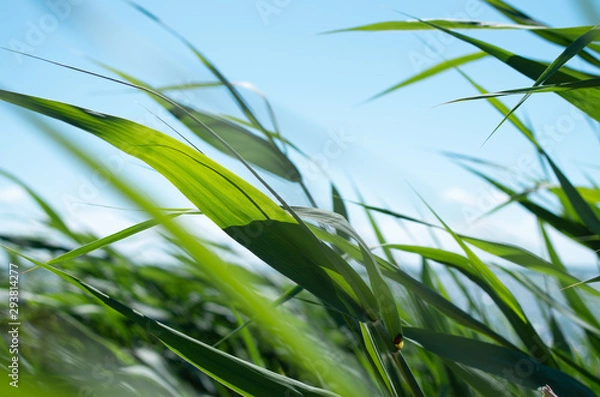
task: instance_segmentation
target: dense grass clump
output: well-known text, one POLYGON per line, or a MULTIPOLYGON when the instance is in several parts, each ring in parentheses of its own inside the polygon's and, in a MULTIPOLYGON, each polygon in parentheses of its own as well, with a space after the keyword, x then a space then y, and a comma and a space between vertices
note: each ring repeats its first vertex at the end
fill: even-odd
MULTIPOLYGON (((401 208, 375 206, 360 199, 350 201, 331 180, 330 209, 317 207, 310 184, 294 160, 303 150, 279 130, 275 113, 264 95, 268 118, 258 115, 245 98, 247 85, 234 84, 190 42, 145 9, 137 9, 187 46, 215 81, 159 88, 100 62, 105 75, 31 56, 37 59, 143 92, 155 100, 185 131, 172 136, 136 122, 74 105, 0 89, 0 99, 32 112, 32 127, 57 142, 79 162, 108 179, 115 190, 145 216, 145 220, 106 237, 75 231, 34 187, 4 171, 0 175, 25 189, 45 214, 45 234, 0 236, 11 263, 18 265, 21 288, 21 386, 17 393, 3 380, 2 395, 97 396, 233 396, 478 396, 545 395, 593 397, 600 392, 600 292, 595 286, 600 278, 580 279, 566 265, 549 232, 557 232, 598 256, 600 245, 600 191, 594 179, 586 186, 575 185, 536 138, 537 133, 514 112, 535 94, 549 92, 561 96, 596 125, 600 122, 600 26, 549 27, 499 0, 484 1, 513 22, 503 23, 435 19, 392 21, 339 30, 335 33, 437 29, 477 48, 476 52, 445 61, 399 83, 379 95, 385 95, 454 68, 481 94, 456 101, 485 100, 500 113, 498 127, 509 122, 528 139, 549 175, 518 190, 501 182, 496 166, 483 159, 453 154, 450 158, 510 198, 504 205, 521 206, 537 219, 547 256, 539 256, 522 247, 457 233, 422 199, 437 221, 434 225, 408 214, 401 208), (191 208, 162 208, 122 177, 109 173, 100 160, 55 130, 53 125, 37 114, 62 121, 100 139, 155 170, 189 200, 191 208), (522 30, 565 49, 553 61, 534 60, 536 54, 519 55, 464 34, 474 29, 522 30), (498 67, 509 67, 533 80, 531 86, 490 93, 459 67, 483 58, 494 58, 498 67), (385 239, 379 219, 384 216, 446 233, 457 245, 458 251, 385 239), (215 86, 227 92, 244 118, 214 114, 174 98, 176 92, 215 86), (152 229, 169 259, 139 260, 114 244, 152 229), (212 146, 243 165, 254 179, 246 180, 200 151, 203 144, 212 146), (310 207, 293 205, 267 182, 272 176, 301 188, 310 207), (188 219, 208 219, 225 233, 219 242, 193 231, 188 219), (347 215, 350 204, 365 212, 373 230, 355 230, 347 215), (417 269, 399 263, 397 252, 412 253, 420 261, 417 269), (248 265, 240 246, 269 267, 267 272, 248 265), (503 104, 502 96, 519 95, 522 99, 512 109, 503 104), (564 66, 575 57, 585 62, 585 71, 564 66), (371 248, 362 236, 373 233, 380 245, 371 248), (537 306, 539 319, 532 320, 530 306, 537 306), (491 304, 482 306, 481 295, 491 304), (543 328, 552 338, 541 336, 543 328)), ((9 366, 7 337, 2 340, 2 366, 9 366)), ((8 276, 2 290, 9 295, 8 276)))

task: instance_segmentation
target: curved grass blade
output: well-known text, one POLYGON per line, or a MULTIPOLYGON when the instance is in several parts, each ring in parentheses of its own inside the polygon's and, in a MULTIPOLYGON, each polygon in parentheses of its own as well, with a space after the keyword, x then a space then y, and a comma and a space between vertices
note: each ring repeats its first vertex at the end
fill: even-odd
MULTIPOLYGON (((568 61, 578 54, 589 44, 600 37, 600 25, 599 25, 592 28, 574 41, 546 68, 534 82, 533 87, 535 87, 543 84, 555 75, 568 61)), ((511 115, 530 97, 531 93, 526 93, 520 101, 508 112, 486 140, 490 138, 511 115)), ((600 114, 595 120, 600 121, 600 114)))
MULTIPOLYGON (((427 247, 399 245, 391 244, 390 248, 398 249, 403 251, 416 253, 426 258, 456 269, 473 282, 489 295, 510 323, 517 334, 527 349, 532 354, 545 356, 550 364, 554 366, 556 365, 546 346, 543 342, 530 322, 525 316, 517 301, 516 303, 521 313, 515 311, 512 306, 505 301, 508 299, 516 300, 512 294, 508 297, 502 294, 498 291, 483 277, 474 271, 469 259, 458 254, 434 248, 427 247)), ((492 333, 489 337, 493 337, 492 333)))
POLYGON ((381 350, 370 327, 365 323, 359 323, 362 338, 366 352, 370 360, 371 364, 377 372, 379 378, 384 385, 391 396, 399 396, 402 389, 399 377, 389 365, 389 360, 386 360, 386 356, 381 350))
POLYGON ((576 370, 578 374, 579 374, 584 378, 593 383, 598 387, 600 387, 600 377, 599 377, 577 363, 570 358, 563 352, 561 350, 555 349, 554 352, 559 358, 565 362, 570 366, 576 370))
POLYGON ((600 282, 600 276, 596 276, 586 280, 564 287, 563 290, 581 286, 581 285, 586 284, 600 282))
MULTIPOLYGON (((292 182, 300 182, 301 178, 299 171, 291 161, 272 143, 252 133, 240 125, 219 116, 184 105, 171 99, 167 101, 151 95, 163 107, 198 137, 218 150, 230 156, 236 157, 222 141, 224 141, 247 161, 262 169, 292 182), (212 134, 213 130, 221 139, 219 139, 212 134), (201 120, 202 124, 198 124, 197 120, 201 120)), ((149 92, 160 91, 126 73, 98 62, 101 66, 133 84, 147 88, 149 92)))
POLYGON ((182 358, 214 379, 244 396, 260 396, 275 393, 279 395, 302 396, 328 396, 333 397, 337 395, 325 390, 310 386, 267 370, 216 349, 146 316, 112 298, 96 288, 71 275, 52 266, 21 254, 5 247, 12 252, 53 273, 70 283, 94 296, 107 306, 118 312, 156 337, 166 346, 182 358))
MULTIPOLYGON (((561 282, 562 292, 567 302, 571 308, 576 313, 578 317, 584 320, 595 327, 596 329, 600 329, 600 323, 586 303, 579 294, 579 292, 574 290, 568 289, 568 284, 561 282)), ((540 221, 540 229, 548 254, 553 265, 560 269, 566 270, 566 266, 562 262, 551 241, 544 224, 540 221)), ((596 352, 598 350, 597 346, 600 346, 599 340, 597 335, 591 335, 590 332, 586 331, 586 335, 590 342, 591 346, 596 348, 596 352)), ((592 289, 586 286, 585 286, 585 291, 592 289)))
MULTIPOLYGON (((461 237, 470 244, 491 254, 523 267, 540 273, 549 275, 557 279, 562 283, 569 283, 578 282, 576 277, 572 276, 562 269, 557 267, 529 251, 514 245, 495 242, 466 236, 461 237)), ((600 291, 589 288, 585 290, 593 295, 600 296, 600 291)))
POLYGON ((600 235, 600 220, 596 214, 573 185, 568 178, 564 175, 560 169, 544 151, 544 155, 549 164, 559 181, 561 186, 563 189, 575 211, 586 226, 597 235, 600 235))
POLYGON ((468 367, 458 364, 449 360, 445 360, 445 365, 461 379, 469 384, 473 389, 478 391, 482 396, 491 396, 498 395, 500 391, 504 391, 507 389, 507 385, 502 383, 488 375, 484 373, 478 372, 468 367))
MULTIPOLYGON (((548 41, 565 47, 571 44, 575 38, 584 33, 577 34, 577 31, 585 30, 585 27, 566 28, 570 31, 564 29, 546 30, 544 29, 546 26, 530 16, 500 0, 485 0, 486 3, 494 8, 515 23, 539 27, 543 29, 532 29, 531 32, 548 41)), ((580 57, 593 65, 600 66, 600 61, 591 54, 583 50, 580 57)), ((595 45, 591 48, 598 53, 600 46, 595 45)))
POLYGON ((279 207, 259 190, 204 155, 168 136, 136 123, 104 114, 62 103, 0 90, 0 99, 4 100, 66 122, 89 132, 147 163, 169 180, 199 209, 231 236, 279 271, 338 309, 354 317, 366 316, 362 303, 375 313, 375 298, 353 269, 330 249, 319 243, 317 239, 291 216, 279 207), (330 268, 327 274, 322 265, 327 264, 330 268))
MULTIPOLYGON (((522 30, 543 31, 562 32, 577 37, 589 30, 593 26, 583 26, 563 28, 552 28, 548 27, 522 24, 511 24, 471 20, 453 19, 420 19, 412 21, 394 21, 382 22, 337 30, 326 32, 326 34, 357 31, 362 32, 399 31, 429 30, 436 29, 433 24, 446 29, 477 29, 508 30, 513 29, 522 30)), ((600 42, 600 38, 596 40, 600 42)))
POLYGON ((541 85, 532 87, 528 87, 492 92, 475 96, 464 97, 449 101, 444 104, 447 104, 498 97, 520 94, 533 94, 554 92, 567 91, 578 89, 596 88, 600 88, 600 78, 592 78, 578 81, 554 84, 541 85))
MULTIPOLYGON (((156 208, 154 203, 129 183, 113 176, 112 185, 123 195, 154 218, 165 219, 163 226, 179 247, 189 255, 191 261, 202 269, 205 276, 248 315, 262 313, 257 320, 263 330, 273 337, 272 341, 279 341, 291 355, 292 361, 317 378, 323 379, 323 383, 342 396, 359 396, 370 395, 370 384, 361 378, 361 373, 352 369, 352 364, 345 361, 333 361, 331 357, 344 357, 342 352, 331 351, 326 345, 306 336, 307 326, 285 312, 273 309, 269 303, 247 286, 253 284, 247 277, 249 272, 224 262, 176 222, 164 218, 164 213, 156 208), (314 362, 321 362, 328 370, 317 373, 314 362)), ((110 174, 100 163, 48 126, 44 132, 86 165, 98 172, 107 178, 110 174)))
MULTIPOLYGON (((543 220, 562 233, 579 243, 595 251, 600 250, 600 242, 590 238, 595 235, 592 231, 582 223, 560 216, 535 203, 530 200, 516 200, 516 202, 537 217, 543 220)), ((514 196, 518 194, 511 189, 482 173, 467 166, 463 165, 464 168, 483 179, 501 191, 510 196, 514 196)))
MULTIPOLYGON (((284 145, 284 150, 287 142, 282 135, 274 109, 271 103, 263 92, 250 82, 243 81, 241 82, 231 82, 232 85, 236 87, 243 88, 252 92, 259 96, 263 101, 275 133, 268 132, 281 141, 284 145)), ((221 82, 208 82, 206 83, 191 83, 166 86, 157 88, 157 91, 163 92, 170 91, 177 91, 201 88, 220 87, 226 86, 221 82)), ((250 123, 254 127, 260 130, 260 127, 250 123)))
POLYGON ((501 267, 496 267, 510 276, 526 288, 530 292, 543 301, 549 304, 554 309, 562 314, 576 324, 585 330, 592 333, 596 338, 600 336, 600 329, 596 320, 590 322, 582 316, 581 316, 563 303, 560 302, 552 296, 544 291, 531 280, 521 273, 509 270, 509 269, 501 267))
POLYGON ((459 245, 466 254, 470 262, 469 267, 478 272, 482 277, 502 298, 505 302, 522 320, 526 322, 525 315, 517 301, 507 287, 502 283, 464 242, 439 216, 424 200, 419 194, 420 198, 427 207, 447 231, 459 245))
POLYGON ((438 63, 438 64, 399 83, 373 96, 368 100, 373 100, 388 94, 394 91, 420 81, 436 75, 445 71, 467 63, 469 63, 487 56, 486 52, 478 52, 458 57, 438 63))
POLYGON ((344 217, 336 213, 314 208, 298 207, 293 207, 296 213, 305 218, 334 227, 335 229, 343 232, 350 236, 358 243, 363 255, 363 262, 367 271, 372 290, 376 297, 380 313, 384 321, 388 334, 390 343, 394 336, 402 333, 402 327, 395 299, 389 286, 384 279, 381 271, 367 245, 361 237, 347 221, 344 217))
MULTIPOLYGON (((407 273, 380 257, 374 256, 382 270, 385 277, 404 286, 408 291, 426 302, 457 323, 474 330, 507 347, 517 349, 512 343, 472 316, 435 291, 414 278, 407 273)), ((444 257, 449 262, 458 263, 462 266, 467 267, 468 260, 460 255, 432 248, 422 247, 424 251, 410 250, 410 246, 404 246, 389 244, 389 248, 404 250, 420 254, 424 257, 444 263, 444 257)), ((326 231, 315 227, 315 233, 325 241, 330 242, 342 250, 355 260, 361 261, 362 255, 360 248, 348 241, 326 231)))
MULTIPOLYGON (((451 30, 455 28, 480 27, 493 28, 490 24, 468 21, 430 20, 418 20, 416 21, 396 22, 392 23, 371 25, 346 30, 359 30, 371 31, 376 30, 437 29, 446 33, 460 40, 473 45, 535 81, 548 69, 548 64, 523 57, 488 43, 451 30)), ((556 93, 583 111, 596 120, 600 122, 600 112, 597 107, 591 104, 600 102, 600 91, 591 88, 585 89, 558 92, 556 93)), ((598 77, 590 74, 566 68, 561 68, 546 81, 551 84, 570 82, 598 77)), ((594 27, 588 26, 575 28, 570 30, 580 32, 577 36, 581 36, 594 27)), ((543 29, 538 27, 528 27, 520 25, 512 25, 513 28, 532 29, 543 29)), ((600 41, 597 36, 593 41, 600 41)), ((496 25, 497 28, 504 25, 496 25)))
MULTIPOLYGON (((85 255, 119 241, 149 229, 160 224, 161 221, 157 219, 152 219, 134 225, 105 237, 94 241, 77 248, 58 256, 47 262, 47 264, 52 265, 62 262, 72 260, 81 256, 85 255)), ((197 213, 198 212, 184 211, 166 214, 165 217, 171 219, 179 216, 183 214, 197 213)))
POLYGON ((545 365, 520 352, 495 345, 462 337, 435 332, 430 330, 405 327, 405 336, 420 344, 425 348, 441 356, 449 359, 506 379, 512 382, 520 384, 530 389, 535 390, 544 385, 550 385, 559 396, 580 397, 592 397, 596 394, 582 383, 563 372, 545 365), (519 376, 517 369, 527 367, 527 376, 519 376))
MULTIPOLYGON (((331 192, 333 212, 338 214, 349 222, 349 217, 347 209, 339 191, 333 183, 331 183, 331 192)), ((336 230, 340 236, 346 239, 350 237, 346 232, 336 229, 336 230)))

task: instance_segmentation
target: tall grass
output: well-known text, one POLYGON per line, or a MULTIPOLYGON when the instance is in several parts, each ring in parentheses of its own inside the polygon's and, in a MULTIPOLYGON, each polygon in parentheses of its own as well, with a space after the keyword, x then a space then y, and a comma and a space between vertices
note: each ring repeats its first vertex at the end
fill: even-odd
MULTIPOLYGON (((342 30, 357 32, 438 29, 476 47, 478 52, 445 61, 384 91, 381 97, 454 68, 482 94, 457 101, 485 100, 499 112, 497 134, 503 123, 512 123, 528 140, 552 175, 519 190, 504 184, 487 160, 452 154, 448 157, 510 197, 506 205, 521 206, 536 218, 547 255, 543 258, 521 247, 457 233, 429 206, 437 224, 427 223, 396 208, 382 208, 363 201, 348 201, 331 180, 331 210, 316 207, 311 188, 288 152, 304 155, 301 149, 279 130, 275 113, 265 96, 268 121, 257 115, 246 99, 245 86, 234 84, 190 42, 145 9, 135 7, 186 46, 215 78, 213 82, 159 87, 99 62, 105 74, 31 57, 149 94, 174 118, 187 130, 176 138, 129 120, 65 103, 0 89, 1 100, 79 128, 153 168, 191 202, 193 209, 163 209, 124 178, 110 173, 92 154, 68 140, 42 118, 31 115, 31 127, 48 136, 85 166, 106 176, 115 191, 148 216, 147 220, 105 237, 74 231, 37 190, 3 170, 1 175, 24 188, 44 212, 47 235, 60 236, 61 245, 41 235, 0 236, 10 260, 20 266, 23 282, 22 308, 21 395, 308 396, 459 396, 534 395, 547 385, 557 396, 593 396, 600 391, 600 328, 596 279, 580 280, 569 271, 548 232, 552 229, 597 255, 600 245, 600 190, 593 180, 588 187, 574 185, 515 111, 535 94, 552 91, 586 114, 594 124, 600 121, 599 75, 565 66, 568 61, 579 56, 591 71, 600 69, 600 27, 551 28, 501 1, 489 0, 485 3, 507 16, 514 24, 436 19, 393 21, 342 30), (535 54, 518 55, 458 31, 477 29, 518 29, 564 48, 555 60, 534 61, 535 54), (445 232, 455 241, 461 252, 386 240, 378 223, 381 215, 445 232), (459 67, 485 57, 497 60, 495 67, 511 67, 534 81, 531 86, 490 93, 459 67), (264 274, 247 266, 234 250, 193 233, 181 219, 196 217, 208 218, 230 237, 277 272, 264 274), (221 86, 245 118, 214 114, 174 99, 172 92, 221 86), (114 247, 116 243, 155 227, 173 263, 141 261, 114 247), (266 181, 265 173, 301 187, 312 207, 294 206, 266 181), (254 178, 248 182, 201 152, 202 145, 210 145, 243 164, 254 178), (348 204, 364 209, 373 230, 355 230, 348 218, 348 204), (421 259, 417 273, 398 264, 397 252, 414 253, 421 259), (368 246, 362 236, 372 231, 378 238, 381 250, 368 246), (499 99, 507 95, 523 96, 512 110, 499 99), (541 319, 532 320, 524 306, 538 305, 541 319), (551 197, 559 206, 546 206, 539 197, 551 197), (480 305, 482 293, 492 302, 491 308, 480 305), (539 329, 548 330, 552 338, 543 337, 539 329)), ((3 382, 4 393, 16 392, 3 382)), ((9 365, 4 352, 1 364, 9 365)))

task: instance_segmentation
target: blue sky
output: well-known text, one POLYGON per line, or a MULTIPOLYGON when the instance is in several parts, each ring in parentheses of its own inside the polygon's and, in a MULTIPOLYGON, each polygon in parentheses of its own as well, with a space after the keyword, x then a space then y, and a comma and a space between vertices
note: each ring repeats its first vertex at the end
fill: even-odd
MULTIPOLYGON (((501 118, 484 101, 435 107, 442 102, 475 93, 454 70, 369 103, 363 100, 419 71, 418 59, 429 66, 442 60, 422 43, 433 43, 445 59, 474 51, 470 46, 441 37, 437 32, 407 32, 319 34, 326 31, 381 21, 405 19, 398 11, 419 17, 467 17, 489 21, 506 21, 495 11, 474 1, 330 1, 324 2, 231 0, 214 2, 139 0, 141 4, 173 26, 209 57, 230 80, 251 82, 262 90, 275 106, 284 133, 312 156, 320 157, 329 141, 342 134, 347 143, 339 156, 327 158, 327 169, 346 196, 354 197, 352 184, 359 185, 364 196, 374 204, 383 204, 413 216, 423 209, 408 184, 414 186, 452 226, 506 241, 521 242, 538 251, 535 224, 516 208, 505 210, 473 226, 468 224, 470 217, 502 199, 480 181, 461 170, 437 152, 444 150, 482 157, 519 169, 521 174, 536 173, 531 149, 512 127, 506 125, 482 148, 482 143, 501 118)), ((102 70, 85 57, 92 57, 156 85, 212 80, 210 75, 184 47, 149 20, 121 1, 9 1, 0 2, 0 45, 12 47, 21 42, 33 54, 98 71, 102 70)), ((102 185, 26 122, 23 114, 10 105, 0 104, 0 116, 3 121, 0 167, 19 176, 77 222, 105 234, 128 222, 130 214, 85 205, 71 212, 64 197, 74 197, 91 204, 123 205, 102 185)), ((136 120, 168 132, 147 110, 160 111, 156 104, 142 95, 107 82, 0 51, 3 88, 64 101, 136 120)), ((565 133, 549 145, 552 155, 576 181, 585 181, 580 162, 595 163, 598 142, 588 123, 557 96, 541 95, 531 98, 519 113, 540 132, 563 124, 565 133)), ((125 175, 160 198, 163 204, 173 206, 186 204, 158 175, 121 156, 112 148, 90 136, 56 123, 68 136, 95 153, 127 164, 125 175)), ((594 13, 582 13, 574 1, 552 1, 513 1, 514 5, 553 26, 593 23, 594 13)), ((534 58, 553 59, 562 49, 542 42, 526 32, 472 32, 468 33, 534 58)), ((490 58, 463 68, 489 91, 526 86, 532 82, 490 58)), ((229 97, 219 90, 201 90, 190 98, 196 106, 216 112, 236 113, 229 97)), ((5 200, 0 215, 15 224, 28 217, 13 219, 12 213, 31 206, 19 202, 20 194, 3 179, 0 183, 0 199, 5 200)), ((295 204, 304 204, 299 189, 274 178, 268 179, 295 204)), ((319 204, 328 205, 328 183, 323 178, 310 181, 319 204)), ((381 219, 391 240, 403 240, 409 238, 395 222, 381 219)), ((576 248, 561 242, 572 263, 586 263, 592 258, 576 248)), ((237 172, 251 179, 238 163, 209 148, 205 151, 237 172)), ((426 231, 414 229, 415 238, 427 243, 426 231)), ((250 94, 247 99, 261 113, 262 103, 250 94)), ((365 225, 356 210, 357 225, 365 225)), ((584 67, 576 59, 571 66, 584 67)))

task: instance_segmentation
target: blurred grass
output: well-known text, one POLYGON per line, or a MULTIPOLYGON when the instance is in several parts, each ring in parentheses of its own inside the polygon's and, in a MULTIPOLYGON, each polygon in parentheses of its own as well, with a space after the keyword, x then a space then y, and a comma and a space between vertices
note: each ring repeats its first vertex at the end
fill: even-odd
MULTIPOLYGON (((450 159, 510 197, 505 205, 519 205, 536 218, 547 256, 543 258, 517 246, 459 234, 430 208, 439 224, 428 223, 399 209, 374 206, 361 199, 350 202, 331 180, 331 211, 318 207, 287 149, 303 154, 300 146, 282 135, 268 100, 256 89, 268 110, 272 131, 248 104, 238 89, 191 43, 148 11, 133 5, 189 48, 217 81, 158 89, 122 71, 103 66, 118 79, 66 65, 57 65, 143 91, 154 99, 184 128, 181 141, 146 126, 77 106, 0 89, 0 99, 74 126, 145 162, 181 192, 196 208, 173 210, 160 208, 134 184, 105 170, 93 155, 75 145, 38 116, 30 118, 31 128, 52 138, 82 164, 106 177, 116 191, 149 216, 146 220, 108 236, 97 236, 70 229, 62 214, 45 201, 42 193, 3 170, 0 175, 23 188, 44 213, 47 234, 0 235, 9 260, 21 269, 20 316, 20 395, 3 381, 2 395, 185 396, 272 396, 316 395, 449 396, 536 395, 547 384, 559 396, 594 396, 600 392, 600 328, 598 277, 580 279, 567 267, 548 230, 558 233, 597 255, 600 247, 600 189, 593 179, 588 187, 575 185, 537 141, 535 132, 498 98, 507 94, 555 93, 588 115, 591 123, 599 124, 598 75, 564 66, 576 56, 598 71, 599 27, 550 28, 500 0, 485 3, 504 14, 514 25, 444 20, 394 21, 341 30, 357 32, 438 29, 476 47, 482 51, 447 60, 376 95, 380 97, 480 59, 516 69, 533 80, 532 86, 490 94, 463 70, 458 71, 482 95, 463 99, 485 100, 528 139, 549 174, 546 179, 532 180, 521 191, 501 183, 502 168, 471 156, 449 155, 450 159), (459 29, 517 29, 564 48, 555 60, 537 61, 534 53, 521 56, 455 31, 459 29), (445 232, 455 241, 462 253, 386 239, 380 220, 384 216, 445 232), (167 92, 217 86, 227 91, 246 119, 210 113, 167 97, 167 92), (245 258, 225 245, 209 243, 209 236, 195 235, 181 219, 205 217, 276 272, 259 272, 244 264, 245 258), (141 260, 115 247, 116 243, 150 229, 160 230, 161 246, 171 260, 141 260), (302 187, 312 207, 291 206, 261 175, 265 172, 302 187), (244 164, 256 180, 246 181, 202 153, 191 140, 210 145, 244 164), (347 204, 364 209, 372 230, 355 230, 348 216, 347 204), (414 270, 400 262, 397 252, 408 252, 419 256, 421 266, 414 270), (361 237, 372 231, 379 245, 370 248, 361 237), (58 235, 65 244, 57 245, 49 236, 58 235), (552 207, 539 199, 551 196, 552 207), (253 184, 271 193, 273 200, 253 184), (532 317, 534 303, 539 313, 532 317)), ((9 365, 8 338, 2 339, 1 365, 9 365)), ((2 292, 8 302, 8 274, 3 275, 2 292)))

